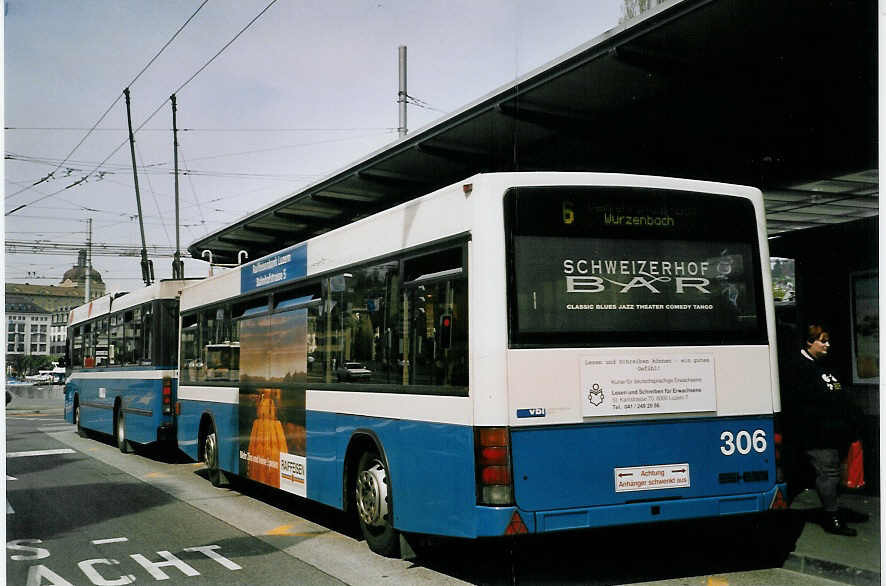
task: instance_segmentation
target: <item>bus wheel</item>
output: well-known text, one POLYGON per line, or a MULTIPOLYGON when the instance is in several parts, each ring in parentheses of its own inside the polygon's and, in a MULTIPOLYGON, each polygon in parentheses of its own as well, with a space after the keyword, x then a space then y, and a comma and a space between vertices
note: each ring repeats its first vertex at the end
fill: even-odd
POLYGON ((393 526, 392 492, 385 462, 375 451, 366 451, 360 457, 355 485, 355 502, 362 533, 371 550, 386 557, 399 557, 399 534, 393 526))
POLYGON ((115 422, 115 433, 117 445, 119 449, 122 453, 130 453, 133 451, 130 442, 126 439, 125 428, 125 415, 119 408, 116 413, 115 422))
POLYGON ((219 452, 217 435, 214 428, 211 425, 204 440, 203 460, 207 468, 209 480, 214 487, 223 487, 226 483, 226 478, 224 473, 220 470, 219 463, 219 452))
POLYGON ((85 431, 81 423, 81 407, 80 409, 79 401, 75 400, 74 411, 73 417, 77 432, 78 436, 85 437, 86 435, 85 431))

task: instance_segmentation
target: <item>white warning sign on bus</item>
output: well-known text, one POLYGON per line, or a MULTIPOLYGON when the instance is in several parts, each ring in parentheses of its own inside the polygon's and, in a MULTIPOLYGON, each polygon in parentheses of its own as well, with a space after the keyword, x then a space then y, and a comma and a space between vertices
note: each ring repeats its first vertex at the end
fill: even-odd
POLYGON ((716 411, 716 394, 714 357, 710 354, 644 354, 629 355, 587 356, 580 357, 582 413, 583 417, 701 412, 716 411))
POLYGON ((625 492, 690 487, 689 467, 688 463, 618 468, 614 468, 615 492, 625 492))

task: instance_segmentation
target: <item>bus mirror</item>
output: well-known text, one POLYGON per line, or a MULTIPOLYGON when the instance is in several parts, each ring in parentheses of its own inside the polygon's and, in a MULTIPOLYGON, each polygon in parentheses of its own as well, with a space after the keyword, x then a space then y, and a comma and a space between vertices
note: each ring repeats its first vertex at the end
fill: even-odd
POLYGON ((450 348, 452 339, 452 318, 451 314, 443 314, 440 318, 440 345, 443 350, 450 348))

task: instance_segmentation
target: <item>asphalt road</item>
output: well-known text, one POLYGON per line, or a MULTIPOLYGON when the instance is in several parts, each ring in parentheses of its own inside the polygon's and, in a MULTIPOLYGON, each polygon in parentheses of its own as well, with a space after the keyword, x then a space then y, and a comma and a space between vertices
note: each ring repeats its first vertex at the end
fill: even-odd
POLYGON ((439 540, 418 544, 418 558, 411 561, 385 559, 370 552, 351 523, 337 511, 241 481, 228 489, 213 488, 206 479, 203 466, 157 450, 121 455, 108 436, 81 438, 56 414, 7 413, 7 539, 6 574, 8 584, 119 584, 163 582, 174 584, 536 584, 559 583, 592 584, 704 584, 709 585, 802 584, 835 584, 830 581, 784 570, 758 557, 746 531, 721 524, 670 524, 651 527, 565 533, 517 540, 439 540))
POLYGON ((7 425, 7 580, 9 584, 125 584, 168 580, 172 583, 203 584, 255 584, 258 571, 264 583, 343 584, 339 580, 237 528, 90 455, 90 451, 111 449, 102 443, 77 450, 49 435, 73 435, 70 426, 55 418, 8 418, 7 425))

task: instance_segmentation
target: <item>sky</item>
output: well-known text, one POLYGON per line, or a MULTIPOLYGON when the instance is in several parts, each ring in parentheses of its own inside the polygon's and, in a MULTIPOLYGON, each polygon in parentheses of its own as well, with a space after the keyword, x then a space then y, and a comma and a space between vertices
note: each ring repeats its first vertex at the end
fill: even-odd
MULTIPOLYGON (((424 103, 408 107, 408 128, 415 131, 617 26, 623 0, 279 0, 221 0, 6 0, 4 20, 4 200, 5 240, 86 245, 91 218, 94 265, 111 291, 130 291, 142 286, 138 257, 99 255, 100 249, 141 246, 123 89, 130 86, 138 173, 146 243, 172 251, 176 245, 171 94, 176 92, 179 150, 180 237, 187 277, 206 276, 208 264, 188 257, 186 249, 192 242, 304 187, 397 140, 398 45, 408 46, 408 94, 424 103)), ((57 285, 65 271, 76 263, 76 252, 11 253, 6 244, 5 282, 57 285)), ((156 278, 170 278, 172 257, 152 256, 156 278)))

